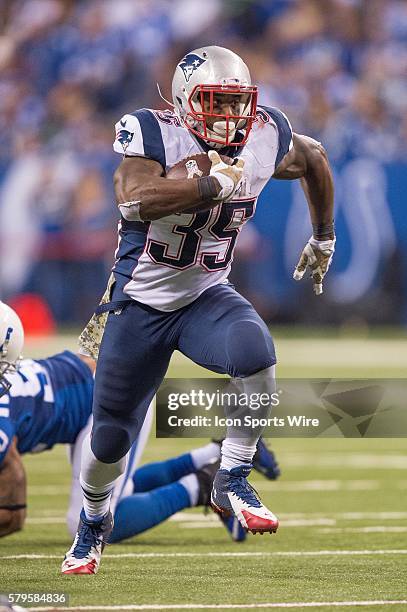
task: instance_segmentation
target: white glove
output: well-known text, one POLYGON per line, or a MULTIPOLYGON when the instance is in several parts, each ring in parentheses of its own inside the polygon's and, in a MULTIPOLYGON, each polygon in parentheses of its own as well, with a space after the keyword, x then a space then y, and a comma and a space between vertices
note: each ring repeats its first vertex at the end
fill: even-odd
POLYGON ((219 192, 218 196, 212 199, 219 201, 223 201, 232 197, 243 175, 244 159, 238 159, 233 165, 229 165, 223 162, 216 151, 212 150, 207 153, 212 165, 209 175, 217 179, 221 187, 221 191, 219 192))
POLYGON ((315 294, 319 295, 323 293, 322 281, 331 263, 335 249, 336 238, 331 240, 319 241, 311 237, 303 250, 298 263, 294 271, 293 276, 294 280, 301 280, 303 277, 308 266, 309 266, 314 285, 313 285, 315 294))

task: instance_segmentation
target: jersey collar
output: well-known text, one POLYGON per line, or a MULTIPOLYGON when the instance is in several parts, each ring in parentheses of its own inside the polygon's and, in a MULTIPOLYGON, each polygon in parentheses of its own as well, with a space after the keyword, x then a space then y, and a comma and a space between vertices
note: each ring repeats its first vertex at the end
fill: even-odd
MULTIPOLYGON (((233 145, 228 146, 220 149, 215 149, 219 154, 232 158, 239 157, 243 150, 245 146, 233 145)), ((196 141, 203 150, 207 153, 211 150, 215 150, 211 147, 201 138, 196 135, 191 133, 191 135, 196 141)), ((236 132, 236 141, 241 142, 244 136, 241 132, 236 132)))

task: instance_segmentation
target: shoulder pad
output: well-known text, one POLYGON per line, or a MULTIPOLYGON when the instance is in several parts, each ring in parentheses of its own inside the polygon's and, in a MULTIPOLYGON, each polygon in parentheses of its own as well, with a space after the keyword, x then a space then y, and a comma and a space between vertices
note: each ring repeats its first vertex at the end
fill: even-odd
POLYGON ((289 151, 293 145, 292 141, 293 133, 291 125, 286 115, 279 109, 275 107, 259 106, 258 109, 258 114, 261 120, 262 120, 266 123, 270 121, 276 126, 279 138, 279 145, 275 164, 276 168, 283 158, 289 151))

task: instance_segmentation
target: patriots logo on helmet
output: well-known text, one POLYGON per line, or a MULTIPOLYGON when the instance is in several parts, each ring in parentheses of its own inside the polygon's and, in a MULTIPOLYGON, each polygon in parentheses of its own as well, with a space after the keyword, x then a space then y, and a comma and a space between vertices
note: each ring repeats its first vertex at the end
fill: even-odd
POLYGON ((124 150, 125 151, 131 142, 135 134, 125 129, 121 129, 117 134, 117 139, 121 144, 124 150))
POLYGON ((193 74, 195 70, 196 70, 207 60, 197 55, 191 53, 187 54, 179 64, 179 66, 183 71, 186 82, 188 82, 193 74))

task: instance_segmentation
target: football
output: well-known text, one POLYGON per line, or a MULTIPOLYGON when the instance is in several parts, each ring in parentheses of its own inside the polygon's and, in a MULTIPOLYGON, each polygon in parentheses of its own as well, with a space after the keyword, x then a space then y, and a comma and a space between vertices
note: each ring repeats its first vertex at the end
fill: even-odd
MULTIPOLYGON (((170 168, 166 175, 166 178, 173 179, 198 178, 204 176, 208 176, 211 168, 211 161, 206 153, 199 153, 186 157, 170 168)), ((234 160, 228 156, 220 155, 221 158, 224 163, 231 165, 234 160)))
MULTIPOLYGON (((211 167, 211 161, 206 153, 200 153, 186 157, 170 168, 166 175, 166 178, 171 179, 182 179, 197 178, 209 175, 211 167)), ((213 200, 209 200, 206 207, 202 204, 196 207, 195 206, 184 211, 188 213, 204 212, 213 208, 220 203, 213 200)), ((229 165, 233 164, 233 159, 227 156, 221 155, 222 161, 229 165)))

